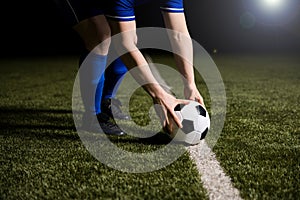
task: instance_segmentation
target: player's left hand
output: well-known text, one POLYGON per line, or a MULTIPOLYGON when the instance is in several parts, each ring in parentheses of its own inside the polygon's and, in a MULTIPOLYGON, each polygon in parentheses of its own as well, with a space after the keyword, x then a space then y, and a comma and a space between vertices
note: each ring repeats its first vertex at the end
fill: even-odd
POLYGON ((205 106, 203 98, 197 88, 195 84, 190 84, 192 85, 186 85, 184 88, 184 94, 186 99, 193 100, 198 102, 205 107, 205 106))

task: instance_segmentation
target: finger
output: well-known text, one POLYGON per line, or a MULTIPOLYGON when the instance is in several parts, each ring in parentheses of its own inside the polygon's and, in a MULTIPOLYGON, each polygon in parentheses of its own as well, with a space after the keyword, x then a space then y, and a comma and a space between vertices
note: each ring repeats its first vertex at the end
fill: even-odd
POLYGON ((200 98, 195 98, 195 100, 199 103, 203 105, 204 104, 202 99, 200 98))
POLYGON ((177 104, 182 104, 186 105, 190 103, 190 100, 178 99, 177 100, 177 104))
POLYGON ((183 127, 181 121, 180 120, 174 111, 173 111, 171 112, 170 113, 171 117, 173 118, 176 124, 179 128, 182 128, 183 127))
POLYGON ((168 125, 169 123, 168 112, 166 108, 164 106, 162 110, 163 110, 163 114, 165 119, 164 123, 165 121, 165 125, 168 125))
POLYGON ((162 106, 163 105, 158 104, 154 104, 154 108, 156 112, 156 113, 158 116, 160 120, 162 126, 165 127, 166 125, 166 118, 164 110, 162 106))
POLYGON ((197 96, 196 96, 194 100, 195 101, 199 103, 203 106, 205 107, 203 98, 200 96, 201 97, 197 96))
POLYGON ((199 98, 198 101, 204 108, 206 108, 204 102, 203 98, 199 98))

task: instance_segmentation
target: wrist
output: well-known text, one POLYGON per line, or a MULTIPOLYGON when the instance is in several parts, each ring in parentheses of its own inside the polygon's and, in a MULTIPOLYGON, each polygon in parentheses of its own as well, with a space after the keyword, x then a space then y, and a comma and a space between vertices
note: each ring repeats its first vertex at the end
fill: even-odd
POLYGON ((144 88, 150 96, 154 99, 160 99, 163 95, 164 97, 164 92, 165 92, 163 88, 158 84, 152 83, 148 84, 146 84, 143 86, 144 88))
POLYGON ((197 88, 195 82, 194 81, 186 82, 188 81, 184 82, 184 88, 191 89, 197 88))

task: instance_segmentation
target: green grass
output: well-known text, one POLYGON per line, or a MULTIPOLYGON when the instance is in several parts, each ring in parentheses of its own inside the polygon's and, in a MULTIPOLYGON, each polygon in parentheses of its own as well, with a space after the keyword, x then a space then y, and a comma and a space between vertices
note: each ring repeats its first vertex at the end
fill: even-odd
MULTIPOLYGON (((187 153, 183 155, 175 162, 165 168, 154 172, 137 174, 125 173, 110 168, 96 160, 86 149, 77 135, 72 116, 72 107, 71 109, 73 83, 77 72, 77 58, 73 57, 66 58, 49 58, 4 60, 0 61, 0 85, 1 89, 0 100, 1 131, 0 136, 1 149, 0 154, 0 199, 7 199, 144 199, 207 199, 207 195, 200 182, 200 177, 195 169, 195 165, 189 158, 187 153)), ((165 145, 158 142, 145 143, 129 136, 124 138, 111 138, 117 145, 131 152, 147 152, 155 150, 165 145)), ((137 98, 143 98, 145 103, 149 102, 148 96, 136 94, 137 98)), ((139 105, 131 109, 138 110, 139 105)), ((141 124, 143 120, 139 119, 141 124)))
MULTIPOLYGON (((64 199, 68 198, 85 199, 207 199, 207 195, 202 186, 194 164, 186 153, 168 167, 154 172, 138 174, 125 173, 109 168, 95 159, 85 148, 77 135, 72 117, 71 103, 73 82, 77 71, 77 57, 65 58, 13 59, 0 61, 0 110, 1 122, 0 141, 1 145, 0 158, 0 199, 64 199)), ((223 77, 227 94, 227 111, 224 129, 216 145, 213 149, 226 172, 232 179, 244 199, 298 199, 300 195, 300 127, 300 60, 297 56, 285 55, 214 55, 214 59, 223 77)), ((148 124, 147 112, 150 101, 140 88, 131 99, 132 105, 130 111, 136 122, 143 126, 148 124)), ((139 139, 129 137, 114 139, 115 144, 129 151, 138 152, 150 152, 162 147, 162 143, 142 143, 139 139)), ((153 60, 172 65, 168 58, 157 57, 153 60)), ((203 83, 198 83, 206 99, 208 94, 203 83)))
POLYGON ((226 171, 232 177, 234 184, 241 192, 242 197, 246 199, 299 199, 300 193, 300 166, 299 168, 300 159, 300 59, 295 56, 284 55, 240 56, 215 56, 215 62, 219 67, 223 76, 227 92, 227 113, 225 125, 222 133, 214 150, 226 171))

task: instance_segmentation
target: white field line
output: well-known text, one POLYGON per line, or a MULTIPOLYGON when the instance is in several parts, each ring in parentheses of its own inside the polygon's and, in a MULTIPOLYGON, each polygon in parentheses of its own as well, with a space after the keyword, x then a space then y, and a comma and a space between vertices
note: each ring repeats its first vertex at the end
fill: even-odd
POLYGON ((210 200, 241 200, 240 193, 232 184, 230 177, 225 174, 220 164, 217 160, 215 155, 205 141, 203 140, 200 144, 188 147, 187 150, 189 151, 190 157, 195 161, 198 170, 201 176, 201 180, 205 189, 207 190, 210 200))
MULTIPOLYGON (((201 175, 201 180, 205 189, 207 190, 210 200, 241 200, 239 191, 235 188, 233 186, 230 179, 224 172, 216 158, 215 154, 212 151, 208 146, 204 140, 197 145, 191 146, 187 148, 190 154, 190 157, 195 161, 198 170, 201 175)), ((143 55, 146 59, 154 76, 159 83, 163 86, 165 90, 171 94, 171 88, 165 81, 161 76, 150 56, 146 54, 143 55)))

